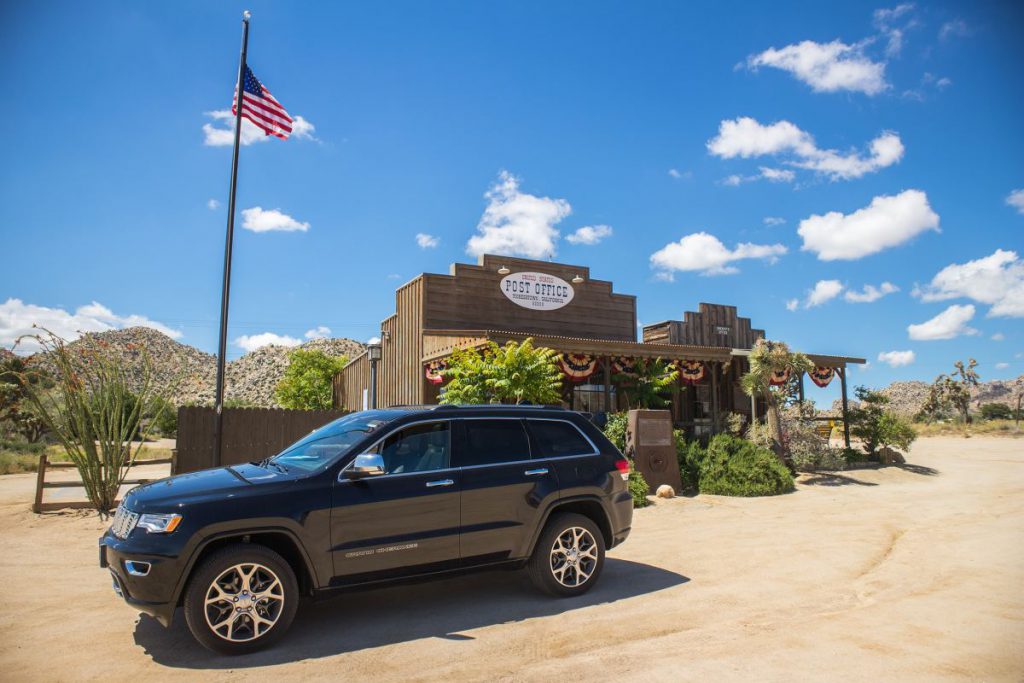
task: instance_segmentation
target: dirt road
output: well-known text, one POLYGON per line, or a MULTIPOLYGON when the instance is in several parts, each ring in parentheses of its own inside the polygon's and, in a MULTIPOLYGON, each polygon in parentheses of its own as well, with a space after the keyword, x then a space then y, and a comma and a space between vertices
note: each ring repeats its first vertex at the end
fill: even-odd
POLYGON ((804 478, 796 494, 768 499, 679 498, 636 512, 633 536, 610 554, 600 585, 581 599, 557 601, 538 596, 519 573, 491 573, 412 586, 377 589, 302 608, 287 639, 273 650, 244 658, 218 658, 193 643, 180 616, 169 631, 131 611, 113 595, 106 572, 97 567, 95 541, 105 525, 85 513, 36 516, 27 511, 33 475, 0 476, 0 582, 6 594, 0 616, 0 675, 5 680, 332 679, 388 681, 803 680, 1023 680, 1024 672, 1024 440, 935 438, 919 440, 908 458, 913 465, 804 478))

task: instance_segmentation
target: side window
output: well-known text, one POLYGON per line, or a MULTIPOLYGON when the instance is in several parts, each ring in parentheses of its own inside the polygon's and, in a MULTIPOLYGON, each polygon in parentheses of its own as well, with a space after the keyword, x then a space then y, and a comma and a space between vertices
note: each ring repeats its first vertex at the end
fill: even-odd
POLYGON ((448 422, 431 422, 411 426, 388 436, 379 448, 385 467, 386 474, 394 474, 430 471, 444 469, 449 466, 450 448, 450 430, 448 422))
POLYGON ((529 441, 521 420, 515 419, 468 419, 463 421, 465 432, 464 446, 458 454, 456 464, 460 467, 526 460, 530 460, 530 450, 529 441))
POLYGON ((565 421, 527 420, 529 431, 533 437, 537 452, 534 457, 538 458, 558 457, 593 454, 595 449, 576 427, 565 421))

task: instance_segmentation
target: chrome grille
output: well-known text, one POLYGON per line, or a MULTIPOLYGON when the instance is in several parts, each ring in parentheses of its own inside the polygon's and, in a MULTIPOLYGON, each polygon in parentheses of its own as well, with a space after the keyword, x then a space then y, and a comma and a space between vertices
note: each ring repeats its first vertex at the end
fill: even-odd
POLYGON ((117 507, 114 519, 111 526, 111 530, 116 537, 123 539, 128 536, 138 523, 139 515, 128 510, 122 504, 117 507))

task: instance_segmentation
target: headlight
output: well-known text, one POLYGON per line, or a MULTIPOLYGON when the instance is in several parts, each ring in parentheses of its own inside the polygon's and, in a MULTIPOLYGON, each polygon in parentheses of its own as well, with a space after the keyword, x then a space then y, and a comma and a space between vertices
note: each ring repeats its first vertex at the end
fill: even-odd
POLYGON ((182 519, 182 515, 178 514, 142 514, 138 522, 137 526, 144 529, 150 533, 170 533, 174 531, 180 523, 182 519))

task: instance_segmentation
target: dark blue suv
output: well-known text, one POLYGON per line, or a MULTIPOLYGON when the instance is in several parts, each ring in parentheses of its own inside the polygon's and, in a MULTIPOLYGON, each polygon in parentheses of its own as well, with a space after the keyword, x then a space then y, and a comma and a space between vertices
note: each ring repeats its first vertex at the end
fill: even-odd
POLYGON ((631 531, 632 502, 627 486, 629 463, 601 431, 582 414, 555 407, 489 406, 438 406, 364 411, 345 416, 317 430, 270 459, 171 477, 135 488, 125 498, 100 545, 100 564, 110 570, 115 591, 134 607, 169 625, 179 604, 197 641, 214 650, 234 654, 261 649, 286 633, 302 597, 323 597, 352 586, 487 567, 526 568, 537 587, 558 597, 583 594, 599 579, 606 549, 621 543, 631 531))

